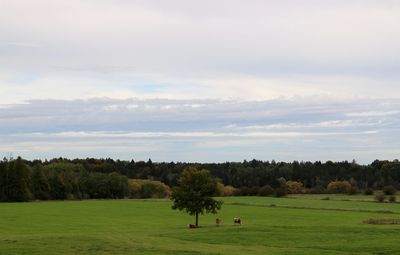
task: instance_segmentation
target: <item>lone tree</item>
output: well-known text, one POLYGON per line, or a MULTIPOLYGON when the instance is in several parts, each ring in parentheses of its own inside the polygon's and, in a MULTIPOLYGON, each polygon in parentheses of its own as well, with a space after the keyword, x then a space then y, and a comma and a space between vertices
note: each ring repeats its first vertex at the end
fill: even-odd
POLYGON ((178 180, 178 186, 173 188, 171 199, 173 202, 172 209, 177 209, 181 211, 183 210, 191 215, 195 215, 196 219, 196 228, 198 225, 198 215, 206 213, 216 213, 221 207, 223 201, 218 201, 212 198, 219 194, 218 183, 217 178, 212 177, 207 170, 200 170, 194 167, 188 167, 183 172, 178 180))

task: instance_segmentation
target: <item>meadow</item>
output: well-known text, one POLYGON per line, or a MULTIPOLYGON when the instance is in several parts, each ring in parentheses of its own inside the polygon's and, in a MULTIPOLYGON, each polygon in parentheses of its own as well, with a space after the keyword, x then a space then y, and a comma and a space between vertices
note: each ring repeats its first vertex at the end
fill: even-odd
POLYGON ((167 200, 152 199, 146 200, 101 200, 11 203, 0 203, 0 254, 173 254, 361 254, 400 254, 400 225, 373 225, 362 222, 368 219, 400 219, 400 203, 378 203, 368 196, 303 195, 284 198, 260 197, 225 197, 222 209, 217 215, 205 215, 200 217, 200 229, 188 229, 186 225, 193 222, 193 217, 178 211, 171 210, 171 202, 167 200), (242 226, 233 226, 232 219, 236 216, 240 216, 243 222, 242 226), (215 219, 218 215, 222 220, 222 225, 216 228, 215 219))

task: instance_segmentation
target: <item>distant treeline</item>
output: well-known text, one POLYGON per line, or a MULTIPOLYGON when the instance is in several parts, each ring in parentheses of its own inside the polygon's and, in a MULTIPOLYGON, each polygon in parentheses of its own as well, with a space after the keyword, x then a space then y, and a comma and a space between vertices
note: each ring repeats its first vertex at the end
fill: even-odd
POLYGON ((5 201, 24 201, 34 199, 70 199, 142 197, 164 197, 169 195, 169 187, 175 186, 180 173, 188 166, 193 166, 209 170, 211 174, 219 178, 230 195, 260 195, 273 193, 286 192, 291 189, 300 192, 319 193, 329 192, 328 186, 335 187, 335 181, 346 181, 352 186, 348 193, 355 193, 360 191, 381 189, 388 186, 400 189, 400 164, 399 160, 389 161, 381 161, 377 160, 368 165, 361 165, 354 162, 299 162, 295 161, 290 163, 282 162, 253 160, 240 162, 210 163, 203 164, 174 162, 166 163, 155 163, 150 160, 146 161, 130 161, 107 159, 71 159, 59 158, 45 161, 37 160, 30 161, 18 158, 13 160, 3 159, 0 163, 0 200, 5 201), (151 180, 153 181, 140 181, 136 179, 151 180))
POLYGON ((26 161, 19 157, 14 160, 3 159, 0 163, 0 201, 7 201, 52 200, 81 199, 98 199, 109 198, 113 199, 124 198, 162 198, 170 196, 170 188, 166 185, 158 181, 129 179, 116 171, 102 172, 90 171, 84 168, 82 164, 65 160, 53 160, 49 162, 31 161, 26 161))

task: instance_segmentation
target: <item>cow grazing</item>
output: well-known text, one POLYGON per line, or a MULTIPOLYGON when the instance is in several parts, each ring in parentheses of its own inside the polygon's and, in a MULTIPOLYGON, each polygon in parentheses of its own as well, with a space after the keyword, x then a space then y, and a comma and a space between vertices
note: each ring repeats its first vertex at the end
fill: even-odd
POLYGON ((188 228, 193 229, 191 228, 196 228, 198 227, 194 224, 188 224, 188 228))
POLYGON ((220 218, 216 218, 216 226, 220 226, 221 224, 221 219, 220 218))
POLYGON ((241 225, 241 219, 238 217, 236 217, 232 220, 234 220, 234 224, 237 225, 241 225))

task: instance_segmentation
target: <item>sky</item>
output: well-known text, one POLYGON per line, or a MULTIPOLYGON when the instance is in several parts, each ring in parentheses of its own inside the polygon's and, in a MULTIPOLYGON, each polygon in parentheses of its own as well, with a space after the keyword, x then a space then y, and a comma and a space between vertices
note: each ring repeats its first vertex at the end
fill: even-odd
POLYGON ((276 0, 206 0, 202 1, 108 0, 0 0, 0 156, 19 155, 27 159, 62 157, 77 158, 94 157, 162 161, 219 162, 249 159, 293 161, 298 160, 354 160, 368 164, 375 159, 400 159, 400 95, 400 2, 393 0, 276 0))

